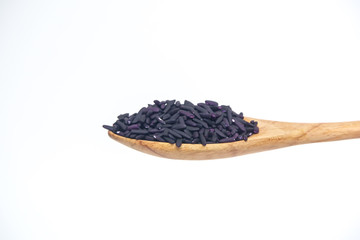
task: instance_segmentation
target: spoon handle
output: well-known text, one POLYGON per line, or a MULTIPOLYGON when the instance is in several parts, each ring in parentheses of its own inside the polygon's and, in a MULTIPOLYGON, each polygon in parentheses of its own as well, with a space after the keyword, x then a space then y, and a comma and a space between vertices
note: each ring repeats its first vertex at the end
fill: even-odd
POLYGON ((296 127, 293 129, 294 135, 294 140, 296 139, 298 144, 310 143, 330 141, 344 140, 347 139, 360 138, 360 121, 354 121, 350 122, 323 123, 294 124, 291 128, 296 127))

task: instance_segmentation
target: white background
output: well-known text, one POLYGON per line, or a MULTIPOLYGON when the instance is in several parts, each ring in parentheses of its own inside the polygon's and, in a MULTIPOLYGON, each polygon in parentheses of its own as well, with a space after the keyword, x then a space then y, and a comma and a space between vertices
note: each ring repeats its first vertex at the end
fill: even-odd
POLYGON ((249 116, 273 120, 304 122, 327 122, 360 120, 359 102, 360 58, 360 5, 358 1, 198 1, 31 1, 1 0, 0 6, 0 240, 27 239, 278 239, 360 239, 360 152, 358 139, 298 146, 228 159, 205 161, 186 161, 155 158, 127 148, 110 139, 101 125, 112 124, 120 113, 135 112, 155 99, 187 99, 195 103, 211 98, 249 116))

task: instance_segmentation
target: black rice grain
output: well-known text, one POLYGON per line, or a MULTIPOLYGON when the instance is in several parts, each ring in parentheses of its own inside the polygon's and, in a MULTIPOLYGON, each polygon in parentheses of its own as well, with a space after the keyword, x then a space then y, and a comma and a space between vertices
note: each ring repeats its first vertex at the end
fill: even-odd
POLYGON ((170 100, 164 101, 154 100, 154 104, 150 104, 146 107, 141 108, 138 113, 130 115, 127 113, 119 115, 116 122, 111 126, 107 125, 103 125, 104 128, 116 134, 121 136, 138 140, 157 141, 171 143, 179 147, 183 144, 196 144, 200 143, 205 146, 206 144, 231 142, 243 140, 246 142, 251 135, 259 133, 259 128, 256 121, 252 120, 249 122, 245 121, 242 111, 238 114, 232 110, 230 106, 220 105, 216 101, 207 100, 203 103, 194 104, 186 99, 183 104, 175 100, 170 100))
POLYGON ((195 105, 191 102, 187 100, 185 100, 184 103, 184 105, 194 107, 195 105))
POLYGON ((201 107, 202 107, 207 110, 208 113, 213 113, 213 111, 209 106, 209 105, 202 103, 197 104, 201 107))
POLYGON ((223 132, 216 128, 215 131, 217 135, 223 138, 226 138, 226 136, 223 132))
POLYGON ((191 135, 188 134, 182 131, 175 129, 172 130, 174 131, 183 137, 189 139, 191 139, 191 135))
POLYGON ((204 133, 204 137, 207 138, 208 138, 209 134, 209 129, 205 129, 204 133))
POLYGON ((208 100, 206 100, 205 103, 211 106, 213 106, 217 107, 218 105, 218 103, 214 101, 208 100))
POLYGON ((180 124, 175 124, 171 127, 174 129, 184 129, 187 127, 185 126, 187 125, 183 124, 178 123, 180 124))
POLYGON ((140 129, 134 129, 130 131, 132 134, 147 134, 150 132, 148 130, 142 129, 144 130, 140 129))
POLYGON ((126 131, 127 129, 127 128, 126 124, 121 121, 122 120, 117 120, 115 124, 115 125, 119 126, 121 130, 126 131))
POLYGON ((185 131, 183 132, 190 136, 192 135, 192 132, 187 129, 182 130, 185 131))
POLYGON ((119 121, 120 120, 123 120, 124 118, 129 116, 129 113, 125 113, 127 114, 122 114, 118 116, 119 121))
POLYGON ((172 138, 164 136, 163 138, 165 138, 163 139, 172 144, 173 144, 177 141, 172 138))
POLYGON ((194 115, 190 112, 184 110, 180 110, 179 113, 185 116, 190 118, 194 118, 194 115))
POLYGON ((156 116, 155 119, 160 123, 165 125, 167 123, 165 121, 158 116, 156 116))
POLYGON ((188 127, 186 128, 190 131, 198 131, 201 129, 197 127, 186 126, 188 127))
POLYGON ((204 127, 205 128, 209 128, 207 123, 201 120, 197 119, 194 119, 192 120, 198 123, 204 127))
POLYGON ((182 145, 182 139, 180 138, 179 137, 176 141, 176 146, 179 147, 182 145))
POLYGON ((224 117, 225 116, 221 115, 216 119, 215 123, 217 124, 221 123, 224 117))
POLYGON ((195 106, 194 109, 195 109, 199 112, 205 113, 209 113, 208 112, 206 109, 199 106, 195 106))
POLYGON ((129 126, 126 128, 130 130, 135 129, 139 129, 140 128, 140 124, 134 124, 129 126))
POLYGON ((217 141, 217 137, 216 133, 213 133, 211 138, 211 142, 216 143, 217 141))
POLYGON ((169 129, 169 133, 176 137, 177 138, 182 138, 182 135, 179 134, 171 129, 169 129))
POLYGON ((154 128, 148 130, 150 134, 151 133, 159 133, 164 131, 164 129, 152 129, 154 128))
POLYGON ((167 113, 175 102, 175 100, 171 100, 173 101, 167 101, 167 104, 164 110, 164 113, 167 113))
POLYGON ((189 126, 196 127, 197 125, 194 121, 190 120, 186 120, 185 123, 189 126))
POLYGON ((203 134, 201 133, 199 133, 201 143, 204 147, 206 144, 206 140, 203 134))
POLYGON ((103 125, 104 128, 110 131, 114 131, 114 127, 106 125, 103 125))

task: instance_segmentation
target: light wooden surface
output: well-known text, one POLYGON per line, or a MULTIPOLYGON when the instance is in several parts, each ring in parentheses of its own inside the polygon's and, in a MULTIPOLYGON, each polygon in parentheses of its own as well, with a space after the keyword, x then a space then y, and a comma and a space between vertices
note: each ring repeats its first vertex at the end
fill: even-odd
POLYGON ((250 136, 247 142, 243 141, 228 143, 208 144, 204 146, 200 144, 184 144, 179 148, 172 144, 168 143, 133 139, 122 137, 109 131, 108 133, 111 138, 129 147, 142 152, 160 157, 174 159, 178 159, 199 160, 225 158, 232 157, 290 146, 301 144, 349 139, 356 138, 360 138, 360 121, 332 123, 296 123, 273 121, 250 118, 245 118, 246 121, 253 120, 258 121, 260 133, 250 136))

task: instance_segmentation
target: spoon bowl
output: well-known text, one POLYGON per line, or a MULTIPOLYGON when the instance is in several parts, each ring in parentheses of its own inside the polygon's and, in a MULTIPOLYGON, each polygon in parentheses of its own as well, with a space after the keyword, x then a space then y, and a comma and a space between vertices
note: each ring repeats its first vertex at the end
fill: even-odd
POLYGON ((215 159, 232 157, 269 150, 296 145, 310 143, 341 140, 356 138, 360 138, 360 121, 331 123, 295 123, 256 119, 247 117, 246 121, 254 120, 257 121, 260 132, 249 137, 247 141, 238 141, 227 143, 208 144, 204 146, 200 144, 182 144, 179 148, 174 144, 152 141, 131 139, 117 135, 110 131, 108 133, 111 138, 127 146, 139 151, 156 156, 165 158, 176 159, 196 160, 215 159))

